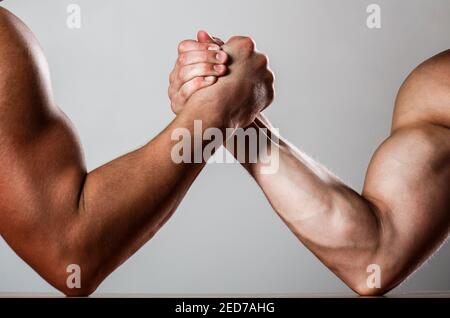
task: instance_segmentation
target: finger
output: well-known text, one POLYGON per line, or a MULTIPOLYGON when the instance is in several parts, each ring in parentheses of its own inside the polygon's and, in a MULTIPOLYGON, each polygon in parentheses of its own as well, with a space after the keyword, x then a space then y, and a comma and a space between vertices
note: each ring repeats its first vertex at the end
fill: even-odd
POLYGON ((198 42, 203 43, 215 43, 214 39, 210 36, 208 32, 201 30, 197 32, 197 38, 198 42))
POLYGON ((178 61, 179 66, 183 66, 188 65, 200 63, 224 64, 227 62, 228 56, 225 52, 221 51, 212 51, 204 50, 202 51, 191 51, 180 53, 177 63, 178 61))
POLYGON ((195 63, 197 64, 180 65, 175 68, 170 75, 170 79, 169 96, 176 95, 182 86, 187 82, 191 80, 196 77, 215 76, 219 77, 225 75, 227 71, 227 66, 223 64, 203 63, 195 63))
POLYGON ((221 76, 225 74, 226 70, 226 66, 221 64, 200 63, 198 64, 194 64, 185 66, 180 69, 178 79, 183 84, 191 80, 196 77, 217 76, 221 76))
POLYGON ((206 77, 197 77, 185 83, 178 92, 174 98, 175 106, 180 105, 184 105, 189 98, 196 92, 201 89, 213 85, 217 80, 217 78, 213 76, 208 76, 206 77))
POLYGON ((220 50, 220 46, 214 43, 199 43, 198 41, 192 40, 186 40, 181 42, 178 46, 178 52, 181 53, 183 52, 194 51, 211 50, 216 51, 220 50))
POLYGON ((175 94, 184 83, 192 79, 191 73, 196 74, 196 76, 206 76, 210 75, 219 76, 225 75, 227 67, 224 65, 228 59, 228 55, 222 51, 191 51, 189 52, 181 53, 174 68, 169 76, 169 81, 170 85, 169 90, 169 94, 175 94), (186 66, 190 66, 189 68, 185 68, 186 66), (206 60, 208 62, 201 62, 206 60), (223 65, 221 66, 214 66, 216 65, 223 65))
POLYGON ((210 76, 219 77, 226 73, 227 67, 221 64, 216 64, 201 63, 181 67, 175 79, 171 84, 169 88, 169 96, 173 96, 177 94, 187 82, 191 81, 197 77, 206 77, 210 76))
POLYGON ((216 37, 209 35, 209 33, 203 30, 200 30, 197 34, 197 36, 198 42, 203 43, 214 43, 220 46, 224 45, 224 42, 220 39, 216 37))

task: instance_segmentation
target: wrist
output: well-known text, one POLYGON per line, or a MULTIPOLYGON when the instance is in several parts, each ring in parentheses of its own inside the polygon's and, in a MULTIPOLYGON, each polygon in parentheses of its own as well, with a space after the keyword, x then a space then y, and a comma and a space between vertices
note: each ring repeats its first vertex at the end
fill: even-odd
POLYGON ((201 120, 204 128, 216 128, 223 129, 231 127, 232 123, 231 116, 227 111, 228 109, 225 104, 225 101, 209 98, 193 98, 188 101, 183 110, 184 116, 193 120, 201 120))

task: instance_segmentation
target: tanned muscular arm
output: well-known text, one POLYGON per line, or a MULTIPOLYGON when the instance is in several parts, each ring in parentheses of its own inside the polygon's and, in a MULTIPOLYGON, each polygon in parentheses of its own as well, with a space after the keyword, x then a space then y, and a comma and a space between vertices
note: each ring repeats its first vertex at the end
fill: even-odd
MULTIPOLYGON (((0 7, 0 234, 21 258, 25 261, 52 285, 67 295, 90 295, 108 275, 154 235, 173 213, 204 164, 174 164, 171 158, 172 146, 179 141, 172 141, 171 134, 177 128, 189 129, 193 138, 194 119, 203 120, 203 129, 210 127, 226 128, 231 124, 238 126, 247 125, 259 111, 271 103, 268 98, 254 98, 256 83, 266 71, 263 64, 258 68, 254 68, 254 60, 259 60, 246 41, 237 40, 230 44, 229 52, 247 52, 234 58, 242 70, 252 78, 252 83, 243 83, 242 76, 231 74, 233 84, 219 83, 208 92, 208 88, 191 100, 173 122, 148 144, 87 174, 79 142, 72 126, 53 100, 47 64, 39 45, 25 25, 9 12, 0 7), (81 268, 81 289, 71 289, 66 286, 68 264, 78 264, 81 268), (244 109, 243 100, 250 99, 256 102, 255 106, 244 109), (222 89, 225 85, 228 89, 225 95, 222 89)), ((210 85, 215 79, 198 78, 192 84, 196 89, 210 85)), ((180 48, 185 49, 189 46, 185 43, 180 48)), ((211 45, 204 45, 204 50, 211 45)), ((199 150, 193 147, 192 152, 199 150)))
MULTIPOLYGON (((410 75, 400 90, 396 104, 391 135, 377 150, 369 166, 362 194, 358 194, 326 169, 280 137, 280 142, 270 142, 269 153, 275 150, 279 151, 279 171, 274 174, 260 174, 262 163, 244 165, 262 189, 275 210, 293 232, 314 254, 352 289, 362 295, 379 295, 385 293, 400 283, 437 249, 448 236, 450 225, 450 52, 447 51, 431 59, 420 66, 410 75), (375 288, 367 284, 368 268, 373 263, 381 268, 381 288, 375 288)), ((276 133, 267 119, 260 115, 250 127, 267 128, 271 135, 276 133)), ((214 42, 209 37, 201 36, 199 42, 214 42)), ((191 89, 185 96, 195 96, 195 90, 191 89)), ((172 82, 171 87, 180 87, 180 83, 172 82)))

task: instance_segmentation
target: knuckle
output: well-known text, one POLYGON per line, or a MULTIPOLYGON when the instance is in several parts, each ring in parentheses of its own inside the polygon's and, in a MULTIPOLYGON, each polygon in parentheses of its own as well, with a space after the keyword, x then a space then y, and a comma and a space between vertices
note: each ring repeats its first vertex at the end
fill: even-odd
POLYGON ((178 51, 181 52, 185 51, 186 50, 188 45, 190 41, 188 40, 185 40, 181 41, 178 45, 178 51))
POLYGON ((208 50, 208 49, 211 44, 207 43, 198 43, 198 47, 197 50, 202 51, 208 50))
POLYGON ((187 59, 186 53, 180 53, 178 57, 177 62, 180 65, 184 65, 186 63, 186 59, 187 59))
POLYGON ((172 104, 172 105, 175 110, 176 111, 180 106, 181 102, 182 102, 180 97, 179 94, 176 94, 173 99, 172 104))
POLYGON ((267 68, 269 62, 268 57, 267 55, 259 53, 256 58, 257 62, 260 67, 267 68))
POLYGON ((235 42, 240 41, 238 40, 242 37, 238 36, 232 36, 229 40, 228 42, 235 42))
POLYGON ((212 51, 200 51, 202 52, 198 55, 200 55, 199 57, 202 62, 208 62, 210 58, 210 56, 213 56, 212 53, 213 55, 212 51))
POLYGON ((177 78, 179 81, 183 81, 187 75, 188 73, 188 67, 185 66, 185 67, 180 68, 177 74, 177 78))
POLYGON ((247 37, 241 37, 240 42, 240 44, 243 50, 248 53, 252 53, 255 49, 255 43, 251 38, 247 37))
POLYGON ((195 78, 192 82, 192 85, 194 89, 196 89, 200 88, 203 84, 203 79, 200 77, 195 78))
POLYGON ((270 70, 268 70, 268 80, 272 83, 274 82, 275 78, 274 73, 270 70))
POLYGON ((230 39, 229 44, 230 47, 238 52, 238 54, 243 56, 244 57, 250 57, 255 51, 255 44, 253 40, 251 38, 243 36, 235 36, 230 39))
POLYGON ((263 54, 261 54, 265 65, 268 65, 269 63, 269 58, 267 54, 261 53, 263 54))
POLYGON ((212 65, 207 63, 202 63, 199 67, 200 72, 201 70, 202 75, 207 75, 212 69, 212 65))
POLYGON ((232 36, 230 39, 230 41, 235 42, 244 42, 249 40, 247 39, 251 39, 250 38, 246 36, 242 36, 238 35, 239 36, 232 36))
POLYGON ((252 38, 248 37, 243 37, 242 40, 243 43, 248 46, 252 48, 256 47, 255 46, 255 43, 252 38))
POLYGON ((181 89, 178 94, 178 98, 183 99, 185 99, 187 96, 186 88, 185 87, 181 89))

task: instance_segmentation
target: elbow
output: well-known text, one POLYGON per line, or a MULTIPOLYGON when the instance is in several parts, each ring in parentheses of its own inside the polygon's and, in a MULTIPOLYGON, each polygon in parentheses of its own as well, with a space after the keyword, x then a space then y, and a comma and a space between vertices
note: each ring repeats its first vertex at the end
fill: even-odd
POLYGON ((78 288, 70 288, 66 287, 66 286, 58 290, 61 292, 67 297, 73 298, 78 297, 88 297, 92 294, 94 293, 97 288, 96 284, 91 284, 93 285, 90 285, 78 288))
POLYGON ((63 294, 68 297, 87 297, 94 293, 98 287, 106 277, 103 263, 97 258, 92 256, 92 253, 85 252, 89 249, 82 244, 75 244, 76 241, 70 239, 71 244, 66 244, 61 248, 57 248, 58 251, 50 258, 56 261, 51 261, 46 264, 46 269, 42 276, 54 287, 63 294))
POLYGON ((67 297, 88 297, 96 291, 102 280, 98 278, 100 276, 97 271, 93 271, 87 266, 72 266, 75 264, 61 264, 58 268, 58 274, 51 277, 47 277, 47 280, 50 284, 67 297))
POLYGON ((362 297, 380 297, 385 295, 390 289, 384 288, 370 288, 366 285, 353 286, 349 285, 350 288, 357 294, 362 297))
POLYGON ((377 279, 379 283, 375 283, 372 276, 374 274, 368 274, 365 276, 358 275, 354 275, 357 279, 344 280, 348 287, 352 289, 355 293, 362 297, 380 297, 385 295, 403 281, 405 277, 404 272, 398 273, 396 274, 388 270, 383 274, 385 275, 380 275, 377 279))
POLYGON ((109 267, 109 260, 104 258, 99 248, 93 239, 77 226, 74 226, 63 238, 57 249, 58 261, 56 262, 57 282, 53 286, 67 297, 88 297, 93 294, 108 275, 107 265, 109 267))
POLYGON ((49 281, 55 288, 67 297, 88 297, 94 293, 97 289, 101 282, 101 281, 97 279, 98 275, 88 270, 82 271, 80 276, 74 272, 66 271, 65 275, 59 275, 53 278, 49 281))

